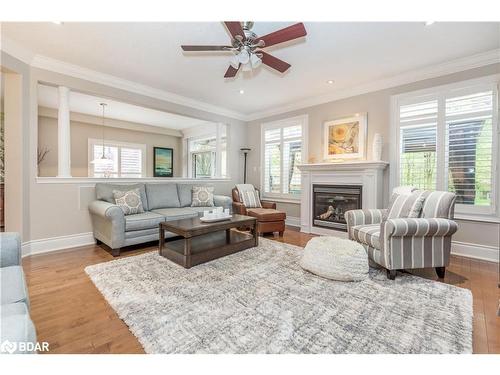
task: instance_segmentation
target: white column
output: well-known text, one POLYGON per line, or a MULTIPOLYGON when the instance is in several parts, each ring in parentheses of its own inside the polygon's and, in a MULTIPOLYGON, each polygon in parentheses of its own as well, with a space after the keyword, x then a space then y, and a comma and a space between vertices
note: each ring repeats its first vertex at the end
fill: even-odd
POLYGON ((70 123, 70 108, 69 104, 70 96, 70 92, 69 88, 60 85, 58 88, 59 97, 58 116, 58 177, 71 177, 71 146, 70 123))
POLYGON ((222 166, 221 159, 221 144, 222 130, 221 128, 223 124, 217 122, 216 127, 216 161, 215 166, 216 164, 215 173, 215 177, 221 177, 221 164, 222 166))

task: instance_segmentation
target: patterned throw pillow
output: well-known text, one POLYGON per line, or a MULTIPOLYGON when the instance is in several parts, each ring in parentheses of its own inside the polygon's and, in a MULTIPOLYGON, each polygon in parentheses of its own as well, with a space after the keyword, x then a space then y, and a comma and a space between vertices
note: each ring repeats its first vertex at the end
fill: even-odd
POLYGON ((115 200, 115 204, 121 208, 125 215, 129 215, 141 213, 145 212, 143 206, 139 189, 133 189, 128 191, 124 191, 114 190, 113 195, 115 200))
POLYGON ((401 218, 418 218, 422 210, 424 202, 429 192, 417 190, 412 193, 408 195, 403 194, 401 195, 397 194, 393 194, 387 211, 383 218, 384 221, 388 219, 401 218))
POLYGON ((251 191, 249 190, 247 191, 243 191, 240 196, 242 202, 246 208, 262 208, 262 207, 259 196, 259 192, 255 190, 251 191))
POLYGON ((214 207, 214 201, 213 197, 214 187, 209 187, 204 186, 202 187, 192 187, 192 202, 191 207, 214 207))

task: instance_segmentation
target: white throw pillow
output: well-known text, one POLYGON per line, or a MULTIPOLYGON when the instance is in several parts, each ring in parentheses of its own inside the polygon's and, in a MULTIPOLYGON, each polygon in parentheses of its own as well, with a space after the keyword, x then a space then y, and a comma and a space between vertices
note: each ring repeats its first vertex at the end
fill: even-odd
POLYGON ((213 195, 214 187, 202 186, 200 187, 192 187, 192 202, 191 207, 214 207, 214 199, 213 195))

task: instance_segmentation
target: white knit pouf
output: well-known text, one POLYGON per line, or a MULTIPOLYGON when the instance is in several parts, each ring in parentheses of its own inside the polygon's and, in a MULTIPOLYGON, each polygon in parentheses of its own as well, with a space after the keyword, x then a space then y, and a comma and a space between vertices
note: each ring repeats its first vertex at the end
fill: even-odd
POLYGON ((367 253, 363 246, 356 242, 346 239, 331 236, 313 237, 304 248, 304 252, 299 265, 304 269, 319 276, 330 279, 342 281, 360 281, 367 278, 369 269, 367 253))

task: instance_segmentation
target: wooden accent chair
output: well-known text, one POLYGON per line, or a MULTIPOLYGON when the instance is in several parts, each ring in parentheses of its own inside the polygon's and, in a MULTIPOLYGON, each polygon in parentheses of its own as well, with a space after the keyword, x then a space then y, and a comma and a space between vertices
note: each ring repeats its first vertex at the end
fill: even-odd
POLYGON ((255 217, 257 220, 257 233, 258 235, 266 233, 279 232, 279 236, 284 236, 286 213, 276 209, 276 203, 267 201, 261 201, 262 208, 246 208, 242 202, 237 188, 235 186, 232 190, 232 194, 233 204, 232 202, 233 213, 255 217))

